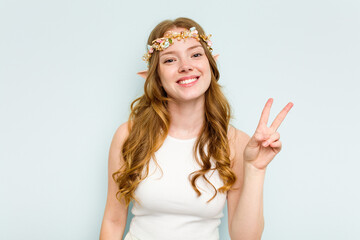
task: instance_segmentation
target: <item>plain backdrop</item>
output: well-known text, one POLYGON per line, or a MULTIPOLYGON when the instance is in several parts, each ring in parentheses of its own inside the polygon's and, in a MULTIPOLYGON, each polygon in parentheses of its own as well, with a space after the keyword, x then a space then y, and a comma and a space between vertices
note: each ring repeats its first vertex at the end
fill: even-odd
MULTIPOLYGON (((12 240, 23 239, 81 240, 98 239, 107 193, 107 166, 109 146, 116 128, 128 119, 130 102, 143 93, 143 81, 135 72, 146 69, 146 65, 141 59, 146 49, 146 40, 153 27, 162 20, 183 16, 192 18, 200 23, 208 34, 212 34, 214 54, 221 54, 218 63, 221 75, 220 82, 233 110, 232 124, 251 136, 254 132, 267 98, 274 98, 269 123, 290 100, 294 106, 279 129, 284 147, 268 167, 264 189, 264 213, 265 221, 264 240, 317 240, 360 239, 359 148, 360 36, 360 4, 358 0, 326 0, 192 1, 134 1, 94 0, 50 1, 0 0, 0 239, 12 240)), ((226 208, 220 229, 222 239, 229 239, 226 208)))

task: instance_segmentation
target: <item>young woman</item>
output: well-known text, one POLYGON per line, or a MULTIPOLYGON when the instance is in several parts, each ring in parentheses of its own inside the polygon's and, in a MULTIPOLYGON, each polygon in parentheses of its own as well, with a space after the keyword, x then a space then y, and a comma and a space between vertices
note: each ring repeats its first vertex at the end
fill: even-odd
POLYGON ((273 98, 268 100, 262 112, 258 126, 252 137, 230 125, 230 107, 218 84, 219 74, 212 51, 210 38, 196 21, 186 18, 179 18, 173 21, 167 20, 160 23, 153 29, 148 40, 148 50, 143 59, 148 61, 148 70, 138 73, 145 78, 144 95, 132 103, 129 121, 121 125, 115 133, 110 147, 109 164, 108 195, 100 235, 100 240, 121 239, 126 225, 128 206, 131 200, 134 204, 132 211, 134 215, 126 239, 145 240, 202 239, 206 240, 219 239, 218 228, 226 200, 228 204, 228 218, 230 239, 260 239, 264 228, 263 207, 263 187, 266 167, 281 149, 280 134, 276 131, 293 105, 290 101, 278 115, 269 128, 267 124, 273 98))

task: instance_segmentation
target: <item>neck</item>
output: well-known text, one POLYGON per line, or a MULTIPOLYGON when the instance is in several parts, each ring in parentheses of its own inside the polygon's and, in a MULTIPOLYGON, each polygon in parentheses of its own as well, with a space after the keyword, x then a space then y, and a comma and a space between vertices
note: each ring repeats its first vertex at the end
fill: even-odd
POLYGON ((187 102, 176 102, 168 101, 168 108, 170 115, 170 123, 169 134, 173 137, 183 139, 187 139, 197 137, 201 130, 205 118, 204 115, 204 103, 205 99, 204 96, 202 98, 195 101, 187 102))

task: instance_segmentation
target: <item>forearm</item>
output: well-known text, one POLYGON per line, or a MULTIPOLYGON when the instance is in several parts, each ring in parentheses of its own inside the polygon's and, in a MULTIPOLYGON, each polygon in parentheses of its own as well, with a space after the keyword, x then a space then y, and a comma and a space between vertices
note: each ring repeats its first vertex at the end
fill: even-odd
POLYGON ((242 191, 231 223, 230 223, 230 235, 232 240, 260 240, 264 228, 263 205, 263 189, 265 174, 265 170, 259 170, 253 167, 252 165, 245 163, 244 170, 244 179, 242 191))
POLYGON ((120 240, 124 237, 123 236, 125 229, 125 225, 108 220, 104 219, 102 223, 101 229, 100 232, 100 240, 120 240))

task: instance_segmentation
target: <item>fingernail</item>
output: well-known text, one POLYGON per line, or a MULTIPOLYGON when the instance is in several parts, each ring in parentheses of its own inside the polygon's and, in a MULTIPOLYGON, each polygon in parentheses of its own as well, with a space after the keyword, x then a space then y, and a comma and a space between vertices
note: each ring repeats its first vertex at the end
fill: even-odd
POLYGON ((265 141, 263 144, 264 148, 265 147, 268 145, 268 141, 265 141))

